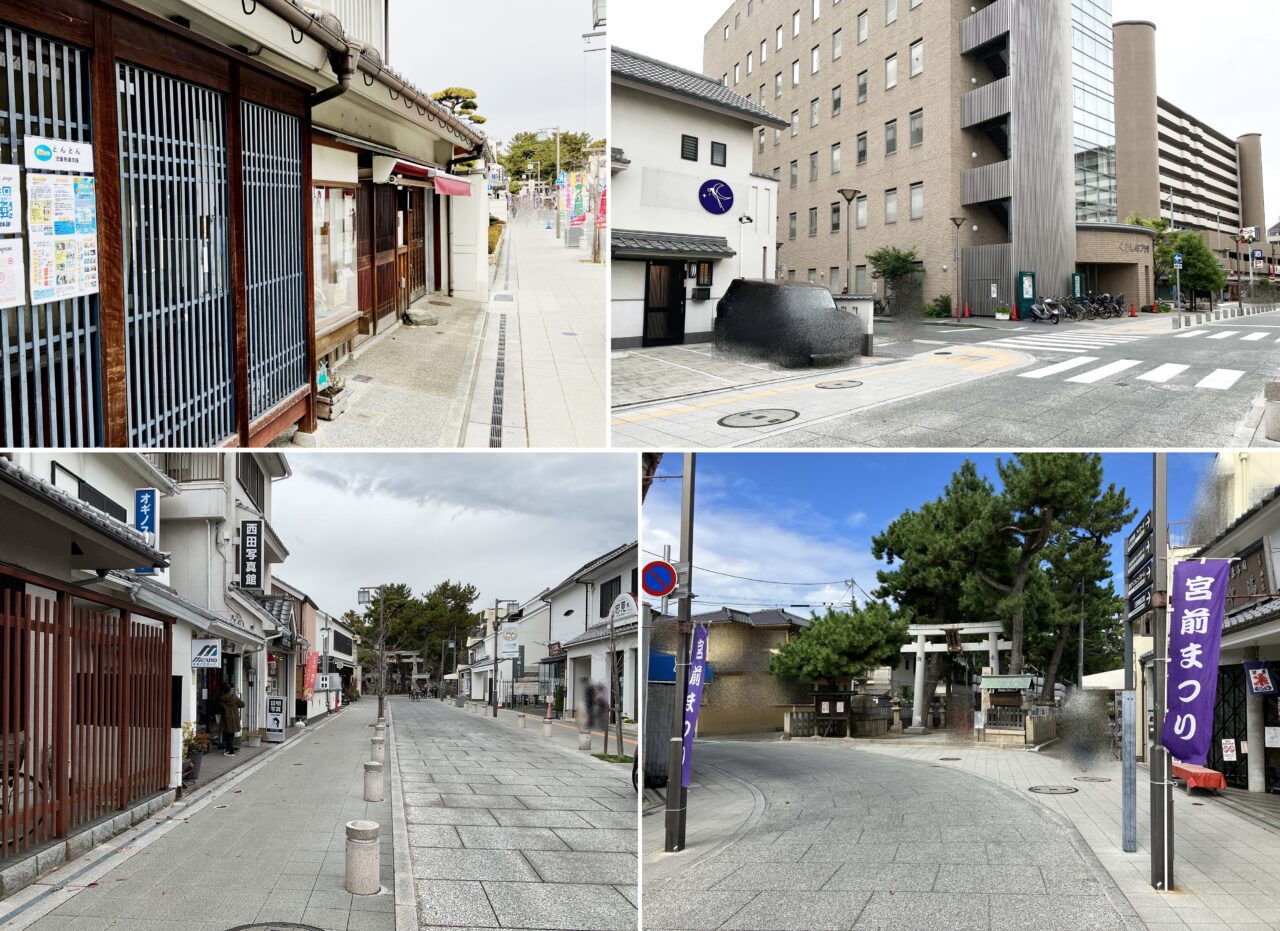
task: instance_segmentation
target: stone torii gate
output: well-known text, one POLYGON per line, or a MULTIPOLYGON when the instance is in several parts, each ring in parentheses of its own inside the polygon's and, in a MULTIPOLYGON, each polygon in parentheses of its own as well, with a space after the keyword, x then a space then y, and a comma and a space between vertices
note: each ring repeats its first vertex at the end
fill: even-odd
POLYGON ((1011 641, 999 639, 1004 625, 997 622, 970 622, 966 623, 931 625, 908 625, 908 633, 916 638, 916 643, 903 645, 901 652, 915 654, 916 659, 912 717, 912 725, 906 729, 906 733, 919 734, 929 733, 925 724, 929 697, 924 696, 926 654, 932 652, 967 652, 988 651, 990 667, 995 674, 999 672, 999 650, 1009 650, 1012 646, 1011 641), (960 639, 963 635, 984 635, 984 639, 966 642, 960 639), (945 637, 943 642, 930 642, 929 637, 945 637))

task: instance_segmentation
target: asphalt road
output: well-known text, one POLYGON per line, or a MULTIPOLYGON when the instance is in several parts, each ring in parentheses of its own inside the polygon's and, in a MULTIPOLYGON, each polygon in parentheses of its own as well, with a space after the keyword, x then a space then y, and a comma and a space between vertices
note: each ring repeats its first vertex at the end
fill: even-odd
POLYGON ((840 447, 947 448, 996 447, 1200 447, 1267 445, 1258 426, 1264 382, 1280 376, 1280 311, 1174 330, 1168 318, 1032 324, 998 330, 975 325, 919 325, 907 332, 891 327, 879 336, 888 363, 824 373, 807 372, 786 382, 717 391, 614 412, 615 445, 738 447, 840 447), (725 424, 726 415, 768 411, 755 427, 725 424))
MULTIPOLYGON (((811 929, 947 929, 953 931, 1051 928, 1057 931, 1105 931, 1143 928, 1139 918, 1083 839, 1065 818, 1007 788, 949 767, 947 763, 912 762, 857 750, 845 743, 700 741, 695 752, 695 773, 706 764, 732 774, 755 790, 755 811, 744 823, 728 822, 721 845, 680 854, 647 854, 643 895, 646 929, 811 929)), ((699 806, 702 793, 697 785, 690 790, 689 828, 701 830, 700 818, 716 818, 723 805, 699 806)), ((643 831, 662 830, 661 814, 644 818, 643 831)))

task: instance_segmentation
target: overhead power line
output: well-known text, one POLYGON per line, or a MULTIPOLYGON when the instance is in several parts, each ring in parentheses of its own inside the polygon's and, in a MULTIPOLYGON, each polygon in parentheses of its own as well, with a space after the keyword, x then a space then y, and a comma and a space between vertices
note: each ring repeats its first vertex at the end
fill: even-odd
MULTIPOLYGON (((771 584, 806 587, 812 587, 828 585, 834 585, 847 586, 850 580, 845 579, 809 582, 770 580, 743 576, 712 569, 694 564, 693 568, 699 571, 735 579, 767 584, 771 584)), ((662 558, 660 554, 645 550, 647 554, 657 557, 662 558)))

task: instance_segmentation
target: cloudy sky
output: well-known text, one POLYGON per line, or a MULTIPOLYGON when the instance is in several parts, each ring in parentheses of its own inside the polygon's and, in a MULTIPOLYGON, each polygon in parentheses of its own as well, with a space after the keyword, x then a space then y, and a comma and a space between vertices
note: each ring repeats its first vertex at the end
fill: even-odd
POLYGON ((479 113, 489 118, 481 129, 491 138, 508 140, 515 132, 559 125, 564 132, 587 130, 597 139, 605 136, 606 53, 603 39, 584 40, 581 35, 593 31, 590 0, 555 0, 531 3, 526 0, 496 0, 452 9, 415 0, 390 0, 391 49, 388 61, 409 80, 430 93, 448 86, 465 86, 478 92, 479 113))
POLYGON ((447 579, 474 584, 480 591, 477 609, 497 598, 523 600, 556 583, 594 557, 637 538, 637 462, 633 454, 464 453, 317 453, 291 453, 292 477, 274 483, 272 524, 291 553, 276 574, 313 596, 323 611, 339 615, 357 605, 357 588, 404 581, 420 593, 447 579))
MULTIPOLYGON (((1112 0, 1113 20, 1142 19, 1157 23, 1157 63, 1159 95, 1232 138, 1250 132, 1262 133, 1268 226, 1280 216, 1280 108, 1270 103, 1271 90, 1262 78, 1275 51, 1275 38, 1280 32, 1280 3, 1275 0, 1230 0, 1210 8, 1198 0, 1112 0)), ((725 0, 623 0, 613 3, 610 39, 615 44, 701 72, 703 36, 730 4, 725 0), (687 29, 673 29, 671 23, 688 23, 687 29)))
MULTIPOLYGON (((850 589, 844 581, 853 578, 859 603, 874 586, 877 563, 870 554, 870 539, 906 510, 938 497, 965 457, 973 460, 983 474, 999 488, 994 455, 938 453, 791 453, 699 454, 697 464, 694 540, 694 590, 698 598, 695 612, 728 605, 749 611, 779 605, 807 617, 811 606, 820 612, 825 603, 848 603, 850 589)), ((680 478, 655 482, 648 495, 643 510, 642 562, 662 554, 665 543, 679 559, 680 478)), ((1138 519, 1150 507, 1152 458, 1150 454, 1104 454, 1104 479, 1126 489, 1138 519)), ((1176 521, 1191 515, 1197 483, 1212 459, 1207 453, 1169 456, 1170 520, 1176 521)), ((684 462, 680 453, 664 456, 658 475, 680 476, 684 462)), ((1117 591, 1124 590, 1119 560, 1120 542, 1132 525, 1112 539, 1117 591)))

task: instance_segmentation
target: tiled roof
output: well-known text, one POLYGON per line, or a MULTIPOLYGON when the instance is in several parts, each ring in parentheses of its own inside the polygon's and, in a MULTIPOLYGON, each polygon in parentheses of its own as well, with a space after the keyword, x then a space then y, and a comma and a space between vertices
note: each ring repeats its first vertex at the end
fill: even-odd
POLYGON ((1193 554, 1193 558, 1200 558, 1232 532, 1250 520, 1265 508, 1280 497, 1280 484, 1265 495, 1254 505, 1243 513, 1226 527, 1219 534, 1193 554))
POLYGON ((736 255, 725 237, 615 229, 611 236, 611 251, 614 256, 641 255, 656 255, 683 258, 701 258, 714 259, 736 255))
POLYGON ((1230 632, 1243 627, 1248 627, 1274 618, 1280 614, 1280 598, 1273 597, 1257 601, 1238 611, 1229 614, 1224 621, 1224 632, 1230 632))
POLYGON ((168 566, 168 558, 160 551, 148 544, 144 535, 113 517, 18 466, 8 459, 0 457, 0 480, 19 488, 72 516, 141 555, 154 567, 164 567, 168 566))
MULTIPOLYGON (((716 610, 695 615, 690 619, 694 623, 706 624, 737 623, 759 628, 802 627, 809 625, 809 620, 779 608, 772 608, 751 612, 722 607, 716 610)), ((655 612, 653 616, 655 624, 674 622, 677 618, 672 615, 662 615, 655 612)))
POLYGON ((611 162, 619 164, 628 165, 631 163, 630 159, 626 157, 623 149, 619 147, 611 147, 611 162))
POLYGON ((271 616, 281 630, 293 630, 294 598, 284 595, 254 595, 255 599, 271 616))
POLYGON ((622 545, 608 552, 589 561, 567 577, 559 584, 548 590, 547 594, 553 591, 557 591, 575 582, 584 575, 607 563, 630 548, 637 546, 637 541, 622 545))
POLYGON ((754 125, 766 125, 786 129, 788 122, 727 87, 717 79, 695 72, 634 52, 614 46, 612 50, 612 73, 617 78, 660 89, 686 98, 702 105, 744 117, 754 125))
MULTIPOLYGON (((608 621, 591 627, 582 633, 562 643, 563 648, 567 649, 572 646, 576 646, 608 639, 610 634, 608 621)), ((633 620, 614 625, 614 637, 621 637, 635 632, 637 628, 637 621, 633 620)))

